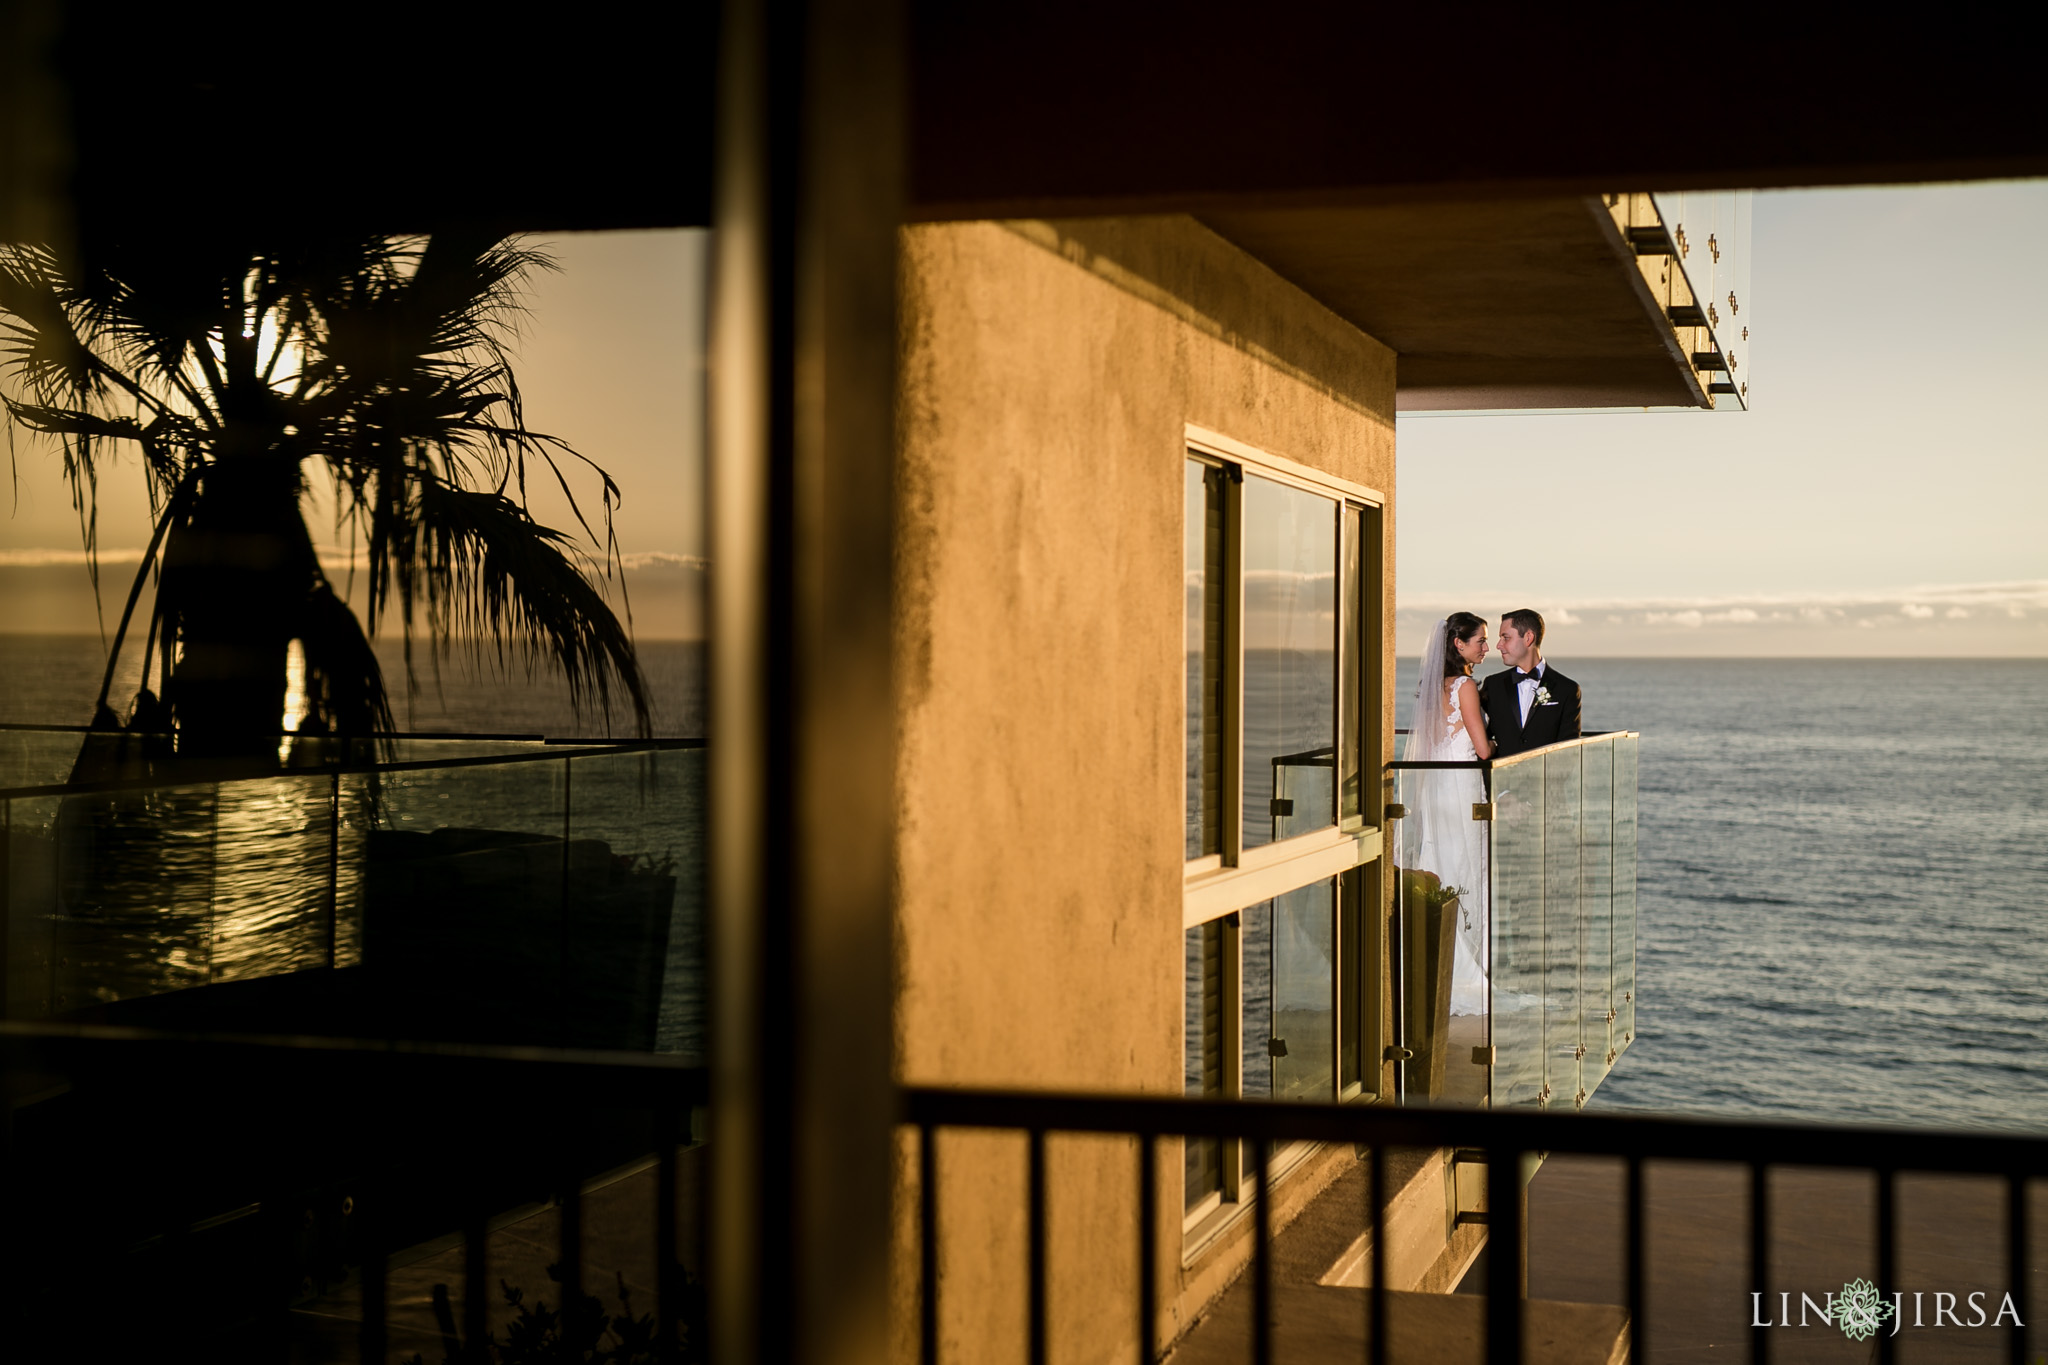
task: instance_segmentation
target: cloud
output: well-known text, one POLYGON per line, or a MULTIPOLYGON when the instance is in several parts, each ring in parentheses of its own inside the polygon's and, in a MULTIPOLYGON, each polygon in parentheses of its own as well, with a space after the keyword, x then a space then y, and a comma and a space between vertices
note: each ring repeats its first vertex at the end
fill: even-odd
MULTIPOLYGON (((1686 628, 1844 623, 1858 615, 1903 617, 1915 621, 1964 621, 1985 613, 2003 613, 2016 619, 2038 610, 2048 610, 2048 579, 1910 586, 1895 589, 1832 593, 1760 593, 1686 598, 1614 597, 1538 600, 1537 607, 1561 625, 1604 619, 1613 624, 1629 621, 1686 628)), ((1435 614, 1502 594, 1473 591, 1458 602, 1427 597, 1402 599, 1401 611, 1435 614)))
POLYGON ((634 552, 622 554, 620 558, 624 568, 631 570, 659 567, 688 569, 701 571, 708 568, 709 560, 702 556, 665 552, 634 552))
MULTIPOLYGON (((20 549, 0 549, 0 567, 28 567, 83 566, 89 562, 89 557, 83 549, 24 548, 20 549)), ((142 550, 132 549, 101 549, 96 557, 100 565, 135 564, 141 562, 142 550)))

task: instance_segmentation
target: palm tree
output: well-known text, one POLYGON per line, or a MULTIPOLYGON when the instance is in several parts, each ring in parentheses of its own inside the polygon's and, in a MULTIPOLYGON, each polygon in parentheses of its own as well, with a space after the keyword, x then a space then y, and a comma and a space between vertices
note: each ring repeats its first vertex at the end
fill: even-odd
POLYGON ((3 399, 15 424, 58 443, 89 555, 97 550, 96 487, 115 451, 138 452, 153 508, 154 529, 115 633, 95 728, 116 725, 107 694, 149 575, 158 586, 142 645, 143 689, 130 726, 169 729, 179 756, 247 759, 277 752, 292 642, 302 650, 308 731, 357 736, 391 728, 390 696, 368 637, 321 567, 304 514, 319 474, 333 482, 339 532, 365 557, 366 617, 372 635, 388 612, 399 619, 410 678, 415 628, 423 626, 436 652, 461 642, 506 664, 548 662, 564 674, 574 703, 604 711, 622 686, 643 734, 649 727, 645 687, 631 640, 598 585, 619 562, 610 522, 619 492, 611 477, 558 438, 528 430, 509 357, 523 276, 553 261, 509 238, 447 231, 424 238, 353 234, 300 240, 116 238, 67 252, 30 244, 0 248, 0 353, 16 385, 3 399), (552 480, 568 495, 581 537, 539 524, 527 510, 528 477, 552 480), (602 491, 601 539, 577 504, 568 477, 579 465, 595 473, 602 491), (161 683, 148 693, 152 660, 161 683))

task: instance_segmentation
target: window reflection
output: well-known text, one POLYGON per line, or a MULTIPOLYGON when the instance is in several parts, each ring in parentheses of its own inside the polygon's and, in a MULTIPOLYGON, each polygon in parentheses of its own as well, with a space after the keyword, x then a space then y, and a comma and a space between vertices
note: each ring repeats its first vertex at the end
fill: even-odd
POLYGON ((1334 825, 1337 506, 1331 499, 1247 474, 1243 492, 1243 717, 1243 843, 1247 849, 1334 825))
POLYGON ((1224 649, 1223 507, 1225 470, 1192 459, 1186 463, 1184 536, 1186 695, 1185 785, 1186 801, 1185 856, 1191 859, 1221 852, 1222 812, 1224 649))
POLYGON ((1243 1095, 1290 1099, 1330 1099, 1333 1089, 1335 880, 1317 882, 1243 911, 1243 1095))
POLYGON ((1248 1097, 1264 1097, 1273 1094, 1273 1059, 1270 1052, 1273 1035, 1272 999, 1272 906, 1270 902, 1249 907, 1240 912, 1242 1025, 1240 1031, 1242 1063, 1241 1093, 1248 1097))
MULTIPOLYGON (((1222 921, 1213 921, 1185 932, 1185 1093, 1191 1097, 1219 1097, 1224 1094, 1223 981, 1222 960, 1226 929, 1222 921)), ((1185 1205, 1190 1208, 1222 1187, 1220 1143, 1215 1139, 1190 1138, 1185 1143, 1185 1205)))
POLYGON ((1347 505, 1342 514, 1340 597, 1338 604, 1341 642, 1338 699, 1340 714, 1338 759, 1336 770, 1341 819, 1348 821, 1362 816, 1361 763, 1364 642, 1363 554, 1364 508, 1347 505))

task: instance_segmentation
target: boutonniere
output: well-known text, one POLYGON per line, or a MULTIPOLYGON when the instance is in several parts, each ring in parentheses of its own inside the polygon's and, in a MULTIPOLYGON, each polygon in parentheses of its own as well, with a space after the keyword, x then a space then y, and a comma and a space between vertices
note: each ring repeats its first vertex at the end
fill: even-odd
POLYGON ((1539 706, 1553 704, 1553 700, 1546 685, 1539 684, 1533 699, 1533 704, 1539 706))

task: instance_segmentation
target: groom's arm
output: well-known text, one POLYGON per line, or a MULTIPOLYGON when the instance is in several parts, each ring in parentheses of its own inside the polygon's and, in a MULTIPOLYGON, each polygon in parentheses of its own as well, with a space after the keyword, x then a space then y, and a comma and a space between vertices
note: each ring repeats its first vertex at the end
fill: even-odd
POLYGON ((1582 734, 1581 717, 1581 688, 1574 682, 1564 715, 1561 718, 1558 736, 1559 740, 1580 738, 1582 734))

